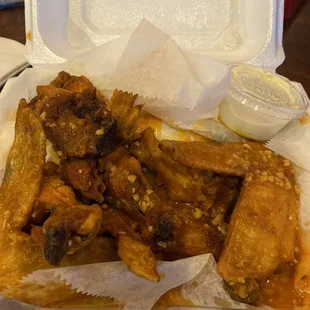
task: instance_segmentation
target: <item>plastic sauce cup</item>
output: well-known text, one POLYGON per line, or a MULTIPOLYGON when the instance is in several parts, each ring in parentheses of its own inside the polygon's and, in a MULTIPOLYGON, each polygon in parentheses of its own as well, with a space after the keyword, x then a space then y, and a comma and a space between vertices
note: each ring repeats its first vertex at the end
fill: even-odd
POLYGON ((225 125, 240 135, 249 138, 257 140, 267 140, 271 138, 287 124, 292 120, 302 118, 308 106, 308 102, 298 89, 287 79, 279 75, 254 66, 241 64, 232 66, 230 88, 228 94, 220 105, 220 119, 225 125))

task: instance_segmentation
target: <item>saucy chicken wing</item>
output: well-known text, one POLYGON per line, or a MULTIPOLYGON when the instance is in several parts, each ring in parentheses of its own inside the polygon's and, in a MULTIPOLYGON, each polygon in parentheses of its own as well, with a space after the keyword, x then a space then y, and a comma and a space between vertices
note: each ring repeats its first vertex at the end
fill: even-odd
POLYGON ((83 196, 87 199, 97 201, 95 202, 101 203, 104 201, 103 194, 106 188, 106 187, 98 173, 96 165, 96 160, 92 159, 85 159, 71 158, 62 162, 60 167, 61 175, 64 181, 78 191, 83 196))
MULTIPOLYGON (((218 266, 219 274, 229 283, 231 291, 246 300, 249 281, 257 280, 255 288, 261 291, 260 281, 265 282, 281 263, 293 261, 294 257, 295 233, 298 201, 298 197, 294 189, 293 170, 289 162, 271 151, 266 149, 262 144, 253 142, 248 144, 238 143, 214 144, 202 142, 195 142, 191 143, 171 141, 162 141, 160 145, 161 149, 175 160, 189 167, 193 167, 204 170, 210 170, 233 175, 240 175, 245 177, 243 187, 229 224, 228 231, 218 266)), ((257 302, 261 296, 256 293, 256 300, 251 302, 257 302)))
MULTIPOLYGON (((1 232, 0 247, 1 266, 0 273, 0 291, 6 290, 6 296, 17 297, 13 290, 9 289, 18 283, 22 277, 38 269, 43 269, 52 267, 44 258, 42 251, 42 245, 35 242, 24 230, 30 220, 31 216, 35 209, 36 202, 42 192, 41 186, 44 176, 44 170, 46 151, 46 140, 43 127, 41 121, 30 108, 25 100, 21 100, 16 116, 15 135, 14 143, 8 156, 5 174, 3 181, 0 188, 0 228, 1 232)), ((106 242, 102 239, 104 242, 98 241, 96 245, 102 247, 94 252, 94 245, 89 245, 83 249, 83 253, 78 252, 74 254, 65 256, 60 265, 65 266, 79 264, 84 264, 90 261, 99 262, 111 259, 117 257, 115 250, 111 242, 106 242)), ((82 233, 88 233, 91 221, 83 221, 80 227, 82 233)), ((73 200, 72 193, 66 196, 66 203, 73 200)), ((28 299, 27 302, 36 303, 36 298, 28 299)), ((46 218, 36 218, 38 224, 46 218)), ((39 240, 43 229, 39 229, 39 240)))
POLYGON ((105 101, 99 98, 92 99, 83 95, 83 93, 77 93, 71 90, 63 89, 48 85, 49 86, 38 86, 37 89, 38 96, 31 102, 31 105, 38 116, 42 119, 47 137, 56 147, 60 157, 83 157, 89 155, 98 155, 106 154, 112 150, 118 140, 118 129, 116 124, 110 113, 105 101))
POLYGON ((142 139, 134 144, 131 150, 136 157, 143 163, 148 166, 151 170, 156 172, 159 179, 165 186, 168 192, 170 199, 176 201, 191 202, 208 200, 208 198, 204 192, 208 186, 206 175, 200 171, 186 167, 176 162, 170 157, 165 155, 159 148, 159 142, 155 137, 153 130, 150 128, 144 132, 142 139))

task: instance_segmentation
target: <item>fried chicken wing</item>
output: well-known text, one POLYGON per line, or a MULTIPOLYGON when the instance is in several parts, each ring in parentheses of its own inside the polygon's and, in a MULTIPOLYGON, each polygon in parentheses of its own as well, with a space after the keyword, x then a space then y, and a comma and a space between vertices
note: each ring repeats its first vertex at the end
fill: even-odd
POLYGON ((161 120, 143 110, 141 105, 139 106, 134 106, 135 101, 137 96, 130 93, 121 91, 116 89, 113 94, 109 103, 112 115, 116 120, 120 129, 122 137, 126 140, 130 141, 134 141, 141 138, 142 135, 145 130, 150 127, 155 128, 161 127, 161 120))
POLYGON ((47 85, 49 86, 38 86, 37 91, 38 95, 31 105, 36 113, 43 120, 46 134, 48 139, 62 152, 65 157, 82 157, 88 155, 94 155, 105 154, 111 151, 115 146, 115 144, 118 140, 118 130, 117 125, 110 113, 105 101, 95 96, 95 98, 84 96, 83 93, 77 93, 67 89, 63 89, 47 85))
MULTIPOLYGON (((177 161, 187 166, 235 175, 241 175, 245 176, 244 184, 236 206, 229 224, 227 236, 218 266, 219 273, 229 284, 233 291, 246 301, 248 297, 248 288, 247 284, 253 280, 263 284, 281 263, 292 261, 294 257, 295 234, 298 197, 294 190, 293 171, 288 161, 267 149, 261 144, 253 142, 246 144, 241 143, 221 144, 212 144, 205 142, 186 143, 171 141, 163 141, 160 145, 162 150, 177 161)), ((257 284, 256 289, 261 290, 262 284, 257 284)), ((259 299, 260 291, 258 291, 255 302, 259 299)))
MULTIPOLYGON (((184 142, 178 141, 162 140, 160 143, 160 148, 164 153, 185 166, 188 167, 230 175, 243 176, 247 173, 250 163, 243 155, 248 150, 244 148, 242 143, 222 143, 222 144, 199 141, 200 142, 184 142)), ((249 147, 254 147, 256 150, 257 143, 248 143, 249 147)), ((259 151, 263 149, 258 146, 259 151)))
POLYGON ((96 161, 93 159, 82 159, 72 158, 62 162, 60 167, 61 173, 64 180, 75 189, 79 191, 83 196, 89 199, 102 203, 104 199, 103 194, 106 188, 106 187, 98 173, 96 165, 96 161))
POLYGON ((143 215, 148 207, 155 207, 159 202, 157 195, 153 192, 151 184, 144 175, 141 169, 141 166, 137 159, 125 153, 120 154, 121 150, 117 150, 115 155, 111 154, 105 159, 106 163, 105 181, 109 190, 115 198, 116 198, 123 203, 118 207, 123 207, 126 212, 136 221, 142 225, 144 221, 143 215), (113 160, 117 159, 117 161, 113 160))
POLYGON ((227 242, 222 254, 222 261, 219 265, 219 268, 228 279, 239 276, 241 277, 266 278, 273 272, 280 263, 292 261, 294 257, 295 231, 296 226, 291 230, 291 224, 296 219, 297 203, 298 201, 294 189, 286 189, 270 182, 265 182, 254 180, 247 184, 243 189, 235 209, 229 226, 227 242), (254 250, 261 255, 253 256, 254 250), (245 237, 251 235, 251 240, 245 237), (243 240, 242 245, 239 241, 243 240), (231 261, 233 256, 234 263, 231 261))
POLYGON ((8 229, 16 231, 21 230, 26 223, 33 204, 38 194, 42 176, 46 153, 45 146, 46 140, 41 122, 37 119, 27 105, 26 100, 21 100, 17 112, 15 130, 15 140, 8 157, 5 173, 0 191, 0 200, 1 206, 0 219, 2 230, 8 229), (28 162, 32 163, 29 166, 28 162))
POLYGON ((158 282, 159 278, 156 267, 156 259, 154 254, 151 250, 150 246, 143 242, 139 236, 135 231, 133 227, 133 223, 127 215, 116 209, 107 208, 103 211, 102 232, 107 232, 113 235, 113 236, 117 241, 117 246, 118 254, 122 261, 125 263, 129 270, 138 276, 153 282, 158 282))
POLYGON ((159 160, 162 153, 158 146, 159 146, 159 143, 154 134, 152 129, 148 128, 144 133, 140 141, 135 142, 132 146, 131 148, 131 152, 138 158, 138 160, 145 164, 149 169, 156 172, 157 163, 159 160))
POLYGON ((13 145, 8 156, 5 174, 0 190, 0 228, 1 232, 0 247, 1 266, 0 273, 0 291, 18 281, 22 276, 27 274, 38 268, 46 268, 48 264, 44 260, 40 248, 36 246, 28 235, 22 232, 22 228, 26 225, 36 199, 39 194, 41 181, 43 176, 44 163, 46 154, 45 137, 43 127, 40 121, 28 106, 25 100, 21 100, 16 116, 15 133, 15 137, 13 145))
POLYGON ((156 172, 158 177, 163 184, 164 182, 171 200, 188 202, 199 201, 204 201, 208 199, 203 192, 204 188, 207 184, 204 174, 199 171, 192 169, 190 169, 178 163, 171 158, 165 155, 159 148, 159 142, 155 137, 153 130, 150 128, 145 131, 141 140, 133 145, 131 150, 135 156, 152 170, 156 172))
POLYGON ((116 239, 118 239, 119 235, 126 234, 133 238, 137 239, 139 238, 135 231, 135 226, 133 221, 125 214, 119 210, 110 208, 107 208, 103 210, 102 222, 102 226, 101 231, 110 233, 116 239))
POLYGON ((80 204, 76 199, 75 195, 71 188, 67 186, 56 176, 49 176, 44 178, 39 197, 37 199, 35 210, 40 209, 44 209, 51 214, 46 220, 43 225, 43 231, 45 231, 45 237, 44 254, 46 258, 51 264, 55 265, 59 264, 63 256, 67 253, 73 253, 79 249, 89 244, 96 236, 99 231, 102 219, 102 209, 97 205, 88 206, 80 204))
MULTIPOLYGON (((15 282, 13 286, 5 287, 5 283, 9 279, 5 278, 5 282, 1 282, 1 291, 6 296, 22 302, 42 307, 59 307, 66 306, 71 302, 73 307, 78 307, 83 305, 87 307, 91 304, 98 304, 98 306, 106 306, 110 301, 105 298, 101 297, 86 296, 86 294, 78 293, 69 286, 63 283, 59 284, 40 285, 31 283, 15 282)), ((65 256, 62 261, 61 266, 73 266, 106 262, 118 261, 119 259, 116 249, 115 242, 110 238, 98 237, 82 250, 70 255, 65 256)), ((44 259, 40 251, 37 262, 34 256, 33 266, 29 270, 30 273, 40 268, 46 268, 49 266, 41 265, 40 257, 44 259)), ((16 257, 16 261, 11 262, 20 264, 26 258, 21 256, 19 260, 17 259, 20 257, 16 257)), ((27 273, 26 269, 20 276, 28 274, 27 273)), ((36 255, 33 253, 29 252, 28 255, 36 255)), ((19 276, 16 280, 20 280, 19 276)))
POLYGON ((206 224, 206 218, 200 209, 196 208, 192 204, 182 203, 166 202, 162 204, 160 209, 152 209, 147 212, 147 223, 149 231, 145 232, 144 236, 153 246, 154 251, 159 251, 163 252, 166 259, 173 260, 206 253, 211 253, 217 258, 218 258, 224 238, 216 228, 206 224))
POLYGON ((236 203, 240 193, 241 185, 241 181, 238 177, 229 177, 221 178, 221 182, 215 194, 216 196, 211 206, 206 211, 206 217, 208 224, 216 227, 221 232, 226 236, 227 230, 227 225, 230 221, 230 216, 236 203))
POLYGON ((50 84, 51 85, 55 87, 64 89, 81 94, 83 95, 81 96, 91 99, 95 99, 97 94, 96 93, 96 89, 93 85, 86 77, 82 76, 78 77, 70 74, 64 71, 60 71, 57 76, 50 84))

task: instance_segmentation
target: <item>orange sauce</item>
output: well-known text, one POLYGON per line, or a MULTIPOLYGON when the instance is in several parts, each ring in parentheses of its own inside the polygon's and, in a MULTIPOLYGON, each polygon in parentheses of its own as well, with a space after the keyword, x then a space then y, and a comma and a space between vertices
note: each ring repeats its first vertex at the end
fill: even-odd
POLYGON ((186 130, 176 129, 175 131, 168 135, 165 135, 164 138, 169 140, 173 140, 186 142, 197 141, 204 141, 207 139, 202 136, 191 131, 186 130))
POLYGON ((142 111, 142 112, 139 119, 136 124, 138 131, 142 131, 150 127, 154 130, 155 135, 157 138, 161 137, 165 139, 172 140, 182 141, 186 142, 195 141, 204 141, 207 139, 206 138, 190 130, 184 130, 177 127, 172 124, 171 133, 168 134, 163 137, 162 136, 162 125, 163 121, 160 119, 156 117, 145 111, 142 111))
POLYGON ((178 306, 194 306, 192 302, 184 298, 181 291, 181 287, 177 287, 170 290, 160 297, 159 299, 153 307, 152 310, 163 309, 165 309, 169 307, 178 306))
POLYGON ((150 127, 153 129, 156 136, 160 136, 161 134, 162 124, 162 120, 156 117, 145 111, 142 111, 136 125, 142 131, 150 127))
POLYGON ((31 41, 30 40, 32 39, 32 35, 30 31, 28 31, 26 35, 27 40, 31 41))
MULTIPOLYGON (((303 229, 298 229, 295 256, 295 263, 292 263, 283 268, 281 274, 274 274, 268 281, 263 291, 262 304, 267 305, 274 309, 310 309, 310 280, 306 270, 303 274, 298 274, 298 269, 308 258, 308 244, 306 247, 305 245, 307 241, 303 229)), ((306 265, 308 265, 307 261, 306 265)))
POLYGON ((303 118, 299 120, 300 124, 304 125, 310 122, 310 117, 307 113, 303 118))
POLYGON ((267 305, 275 309, 294 309, 294 307, 304 305, 304 296, 302 291, 296 290, 294 288, 294 279, 295 265, 289 265, 283 274, 276 274, 271 277, 264 289, 263 293, 262 304, 267 305))
MULTIPOLYGON (((273 275, 268 281, 264 289, 262 299, 260 305, 268 306, 274 309, 287 310, 303 310, 310 309, 310 275, 303 276, 297 285, 294 281, 294 276, 296 276, 296 272, 299 262, 305 257, 305 253, 303 249, 302 242, 306 240, 299 234, 297 243, 296 245, 297 251, 295 263, 288 264, 281 269, 281 273, 273 275)), ((181 292, 181 287, 177 287, 165 293, 157 302, 153 309, 155 310, 173 306, 194 306, 191 301, 184 298, 181 292)))

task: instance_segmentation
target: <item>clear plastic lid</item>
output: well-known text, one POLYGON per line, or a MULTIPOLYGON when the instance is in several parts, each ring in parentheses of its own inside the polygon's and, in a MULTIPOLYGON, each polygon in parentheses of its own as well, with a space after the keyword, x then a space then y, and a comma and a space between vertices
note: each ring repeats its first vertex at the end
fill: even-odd
POLYGON ((304 114, 308 106, 308 102, 302 93, 287 79, 281 76, 263 69, 249 65, 240 64, 232 66, 231 77, 231 81, 229 95, 239 102, 254 110, 273 117, 281 119, 289 120, 301 118, 304 114))

